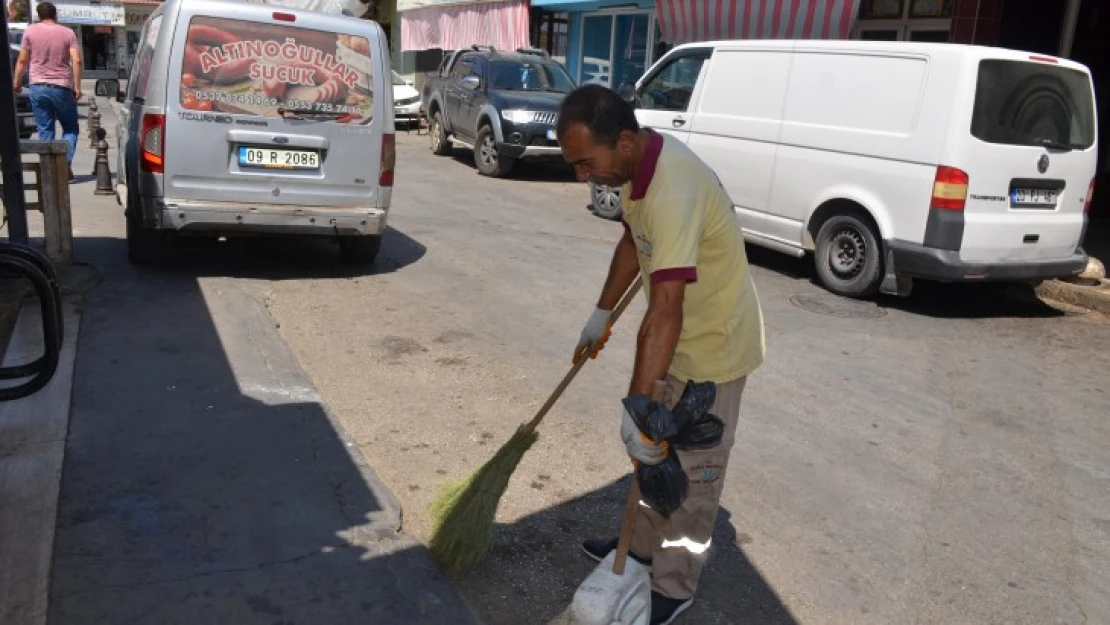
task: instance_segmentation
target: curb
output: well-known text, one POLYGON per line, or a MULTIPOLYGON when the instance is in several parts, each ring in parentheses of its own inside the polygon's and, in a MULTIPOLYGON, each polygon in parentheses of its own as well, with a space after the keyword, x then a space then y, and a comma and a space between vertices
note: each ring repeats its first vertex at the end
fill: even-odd
POLYGON ((1036 294, 1043 299, 1053 300, 1081 307, 1110 316, 1110 280, 1102 280, 1098 286, 1085 286, 1057 280, 1049 280, 1036 287, 1036 294))
MULTIPOLYGON (((57 370, 49 384, 32 396, 0 405, 0 560, 0 622, 12 625, 42 625, 47 622, 48 600, 59 493, 69 420, 80 319, 78 304, 70 297, 64 300, 64 337, 57 370)), ((30 362, 42 352, 41 313, 36 299, 28 297, 24 302, 4 361, 7 366, 30 362)))

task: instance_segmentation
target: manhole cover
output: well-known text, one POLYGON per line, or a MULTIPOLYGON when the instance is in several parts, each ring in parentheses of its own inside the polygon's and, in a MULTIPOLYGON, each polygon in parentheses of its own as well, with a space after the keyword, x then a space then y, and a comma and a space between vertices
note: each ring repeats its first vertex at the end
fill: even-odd
POLYGON ((885 310, 872 303, 843 298, 830 293, 818 295, 796 295, 789 298, 792 304, 807 311, 823 315, 844 318, 878 318, 883 317, 887 314, 885 310))

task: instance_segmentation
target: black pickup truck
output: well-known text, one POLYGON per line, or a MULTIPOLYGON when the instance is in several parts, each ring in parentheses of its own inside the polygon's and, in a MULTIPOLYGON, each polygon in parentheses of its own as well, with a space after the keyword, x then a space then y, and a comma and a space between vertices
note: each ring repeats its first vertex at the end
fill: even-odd
POLYGON ((482 175, 499 177, 509 174, 517 161, 523 159, 560 159, 561 155, 555 133, 558 110, 562 101, 576 86, 563 66, 541 50, 521 49, 511 52, 499 51, 489 46, 473 46, 469 49, 458 50, 445 57, 438 72, 426 81, 423 92, 423 107, 430 121, 431 149, 437 155, 450 155, 454 143, 472 149, 477 169, 482 175))

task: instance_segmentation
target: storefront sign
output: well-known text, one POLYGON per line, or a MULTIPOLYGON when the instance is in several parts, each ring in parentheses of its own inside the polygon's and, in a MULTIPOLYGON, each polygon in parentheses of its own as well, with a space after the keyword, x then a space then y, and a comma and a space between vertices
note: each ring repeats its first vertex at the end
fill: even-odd
POLYGON ((125 10, 126 26, 130 30, 135 29, 140 30, 155 8, 151 6, 138 6, 128 5, 125 10))
POLYGON ((123 6, 118 4, 92 4, 81 2, 60 2, 55 4, 58 15, 58 22, 64 24, 123 26, 125 22, 125 11, 123 6))

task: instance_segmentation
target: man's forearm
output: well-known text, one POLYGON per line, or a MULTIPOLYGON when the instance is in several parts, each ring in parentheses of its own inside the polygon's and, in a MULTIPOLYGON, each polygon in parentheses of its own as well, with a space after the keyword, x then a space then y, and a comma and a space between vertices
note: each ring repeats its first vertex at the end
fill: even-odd
POLYGON ((79 88, 81 84, 82 76, 82 66, 80 62, 75 62, 72 67, 74 84, 75 88, 79 88))
POLYGON ((681 333, 683 322, 683 304, 685 283, 676 281, 658 283, 653 285, 650 302, 639 331, 634 369, 629 391, 630 395, 641 394, 648 395, 652 393, 656 381, 664 379, 670 369, 681 333))
POLYGON ((13 76, 13 84, 17 85, 21 85, 23 77, 26 71, 27 63, 21 60, 17 62, 13 76))
POLYGON ((634 244, 630 234, 626 231, 624 235, 616 247, 611 263, 610 270, 598 302, 598 307, 604 310, 612 310, 616 307, 620 300, 639 272, 639 265, 634 244))

